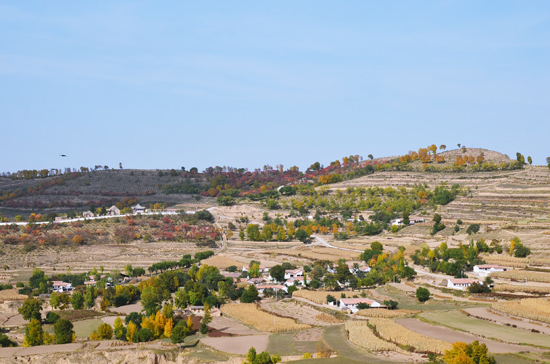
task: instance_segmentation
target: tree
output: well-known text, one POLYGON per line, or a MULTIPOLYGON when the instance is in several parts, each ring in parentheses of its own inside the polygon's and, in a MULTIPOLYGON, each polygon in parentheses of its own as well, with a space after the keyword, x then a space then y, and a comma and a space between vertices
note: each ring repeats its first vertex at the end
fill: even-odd
POLYGON ((112 338, 113 334, 113 329, 109 324, 105 323, 104 323, 100 325, 99 326, 97 330, 98 337, 102 340, 109 340, 112 338))
POLYGON ((25 328, 25 334, 23 342, 23 346, 29 347, 30 346, 37 346, 43 344, 43 329, 40 321, 32 318, 25 328))
POLYGON ((73 307, 73 309, 77 310, 81 310, 83 308, 84 304, 84 296, 79 292, 74 292, 71 296, 71 303, 73 307))
POLYGON ((51 293, 49 303, 52 308, 57 309, 59 306, 59 298, 57 292, 55 292, 55 291, 51 293))
POLYGON ((248 352, 244 361, 243 360, 243 364, 275 364, 281 361, 280 355, 270 356, 268 352, 264 351, 259 354, 257 354, 255 347, 251 347, 248 352))
POLYGON ((151 340, 154 336, 152 330, 148 328, 140 328, 138 332, 139 341, 142 342, 147 342, 151 340))
POLYGON ((481 344, 481 346, 477 340, 469 344, 462 342, 456 342, 452 344, 452 350, 446 350, 443 359, 447 364, 494 364, 495 360, 494 357, 488 356, 488 349, 485 344, 481 344))
POLYGON ((47 313, 46 318, 46 322, 49 324, 55 324, 60 317, 58 314, 52 311, 51 311, 47 313))
POLYGON ((416 295, 417 299, 421 302, 424 302, 428 300, 430 296, 430 294, 429 290, 423 287, 418 287, 416 291, 416 295))
POLYGON ((531 156, 528 156, 528 160, 527 158, 529 164, 532 165, 532 160, 531 156))
POLYGON ((298 229, 298 231, 296 233, 296 238, 302 242, 305 243, 309 238, 309 234, 303 229, 298 229))
POLYGON ((373 156, 374 155, 370 154, 368 156, 369 159, 373 160, 373 156))
POLYGON ((97 288, 92 286, 87 286, 86 291, 86 293, 84 297, 85 304, 87 309, 89 309, 95 305, 95 300, 97 296, 97 288))
POLYGON ((270 269, 270 273, 271 277, 275 279, 276 281, 280 282, 284 280, 285 270, 281 265, 275 265, 270 269))
POLYGON ((189 331, 188 327, 184 321, 180 321, 173 327, 171 335, 171 342, 175 344, 184 342, 184 341, 187 336, 189 331))
POLYGON ((468 235, 475 234, 480 230, 480 224, 472 224, 467 228, 466 232, 468 235))
POLYGON ((76 235, 72 238, 72 242, 77 245, 78 245, 82 244, 83 240, 81 236, 80 235, 76 235))
POLYGON ((210 309, 207 303, 204 306, 204 315, 202 320, 201 321, 200 329, 199 330, 201 334, 206 335, 208 332, 208 324, 212 321, 212 317, 210 313, 210 309))
POLYGON ((62 293, 58 295, 58 299, 59 307, 61 310, 64 310, 69 308, 70 300, 71 299, 69 295, 66 293, 62 293))
POLYGON ((390 310, 396 309, 398 305, 398 301, 392 300, 384 300, 384 305, 390 310))
POLYGON ((257 288, 253 285, 250 285, 243 293, 240 299, 242 303, 251 303, 255 301, 258 297, 258 292, 257 288))
POLYGON ((442 144, 443 145, 440 145, 439 149, 442 150, 446 150, 447 146, 446 148, 446 145, 442 144))
POLYGON ((144 310, 147 316, 153 315, 154 314, 161 309, 161 305, 163 300, 163 292, 161 287, 156 287, 148 286, 143 289, 141 296, 141 302, 144 310))
POLYGON ((65 319, 59 319, 54 325, 54 332, 57 344, 64 344, 73 342, 74 335, 73 324, 69 320, 65 319))
POLYGON ((115 336, 117 339, 121 339, 124 335, 124 327, 122 321, 120 317, 117 317, 114 322, 114 332, 115 336))
POLYGON ((25 300, 22 306, 17 310, 23 317, 23 319, 29 321, 33 319, 41 321, 42 317, 41 318, 42 302, 39 300, 34 298, 30 298, 25 300))
POLYGON ((137 340, 137 332, 138 328, 134 322, 132 321, 130 321, 127 325, 126 335, 127 341, 132 342, 138 341, 137 340), (136 340, 133 339, 135 338, 136 340))
POLYGON ((175 295, 175 306, 179 308, 184 309, 189 305, 189 296, 187 292, 183 290, 178 290, 175 295))

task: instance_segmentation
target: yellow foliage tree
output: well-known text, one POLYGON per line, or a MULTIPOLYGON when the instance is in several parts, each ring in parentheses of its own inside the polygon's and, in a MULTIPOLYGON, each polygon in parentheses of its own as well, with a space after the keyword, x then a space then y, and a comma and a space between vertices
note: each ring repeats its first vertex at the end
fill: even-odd
POLYGON ((192 316, 188 316, 187 323, 187 327, 190 333, 191 332, 193 331, 193 325, 194 325, 192 320, 192 316))
POLYGON ((96 341, 100 340, 97 332, 95 331, 93 331, 89 338, 92 341, 96 341))
POLYGON ((165 325, 164 328, 164 335, 166 338, 170 338, 171 336, 173 325, 173 319, 171 318, 167 320, 165 325))
POLYGON ((129 342, 132 342, 133 340, 134 335, 137 331, 137 326, 131 321, 130 321, 127 326, 127 332, 126 337, 129 342))

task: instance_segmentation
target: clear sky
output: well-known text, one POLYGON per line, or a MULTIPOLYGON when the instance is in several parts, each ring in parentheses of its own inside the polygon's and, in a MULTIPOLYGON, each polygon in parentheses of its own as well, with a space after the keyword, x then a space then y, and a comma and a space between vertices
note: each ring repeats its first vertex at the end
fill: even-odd
POLYGON ((129 168, 166 168, 224 166, 256 168, 268 164, 298 165, 302 170, 317 160, 323 164, 350 154, 382 156, 403 154, 431 144, 462 145, 498 150, 513 156, 519 151, 534 158, 534 164, 543 164, 550 153, 550 1, 540 1, 206 1, 39 1, 0 1, 0 104, 1 146, 0 171, 104 165, 129 168))

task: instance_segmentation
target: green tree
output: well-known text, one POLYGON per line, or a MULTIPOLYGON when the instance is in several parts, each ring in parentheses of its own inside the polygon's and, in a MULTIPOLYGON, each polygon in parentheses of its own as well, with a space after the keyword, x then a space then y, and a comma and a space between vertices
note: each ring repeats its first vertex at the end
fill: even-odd
POLYGON ((74 331, 73 330, 73 324, 69 320, 65 319, 59 319, 54 325, 54 332, 57 344, 62 344, 71 343, 73 340, 74 331))
POLYGON ((139 341, 142 342, 146 342, 150 341, 153 337, 154 335, 152 331, 148 328, 140 328, 138 332, 139 341))
POLYGON ((285 270, 281 265, 275 265, 270 269, 270 273, 271 277, 275 279, 276 281, 280 282, 284 280, 285 270))
POLYGON ((124 327, 122 323, 122 321, 120 317, 117 317, 114 322, 114 329, 115 337, 118 339, 120 339, 124 337, 124 327))
POLYGON ((418 287, 416 291, 416 295, 417 299, 421 302, 424 302, 428 300, 430 296, 430 294, 429 290, 423 287, 418 287))
POLYGON ((58 293, 54 291, 54 292, 51 293, 49 303, 52 308, 57 309, 59 306, 59 298, 58 293))
POLYGON ((81 310, 84 306, 84 296, 79 292, 74 292, 71 296, 71 302, 73 309, 77 310, 81 310))
POLYGON ((62 293, 58 295, 59 308, 62 310, 68 309, 69 308, 70 300, 71 300, 70 296, 66 293, 62 293))
POLYGON ((187 292, 183 290, 178 290, 175 294, 175 306, 179 308, 184 309, 189 305, 189 296, 187 292))
POLYGON ((296 238, 302 242, 306 242, 309 238, 309 234, 303 229, 298 229, 295 236, 296 236, 296 238))
POLYGON ((144 310, 147 316, 153 315, 154 314, 161 309, 161 307, 163 300, 163 292, 161 287, 156 287, 148 286, 143 289, 141 296, 141 302, 144 310))
POLYGON ((246 229, 246 233, 250 241, 259 241, 260 239, 260 233, 259 226, 256 224, 249 224, 246 229))
POLYGON ((97 296, 97 291, 96 287, 91 286, 87 286, 85 296, 84 296, 86 308, 89 309, 95 306, 95 300, 97 296))
POLYGON ((41 318, 42 302, 39 300, 34 298, 30 298, 25 300, 22 306, 17 310, 23 317, 23 319, 29 321, 33 319, 41 321, 42 317, 41 318))
POLYGON ((257 289, 254 285, 250 285, 243 293, 240 299, 242 303, 251 303, 255 301, 258 297, 258 293, 259 294, 257 289))
POLYGON ((23 344, 23 346, 37 346, 43 344, 43 335, 44 335, 42 326, 39 320, 33 319, 30 320, 29 324, 26 325, 25 330, 25 334, 23 344))
POLYGON ((528 162, 531 166, 532 164, 532 160, 531 156, 528 156, 528 162))
POLYGON ((175 344, 184 342, 184 341, 188 334, 188 328, 186 324, 183 320, 181 320, 174 326, 172 330, 171 341, 175 344))
POLYGON ((244 231, 242 229, 239 233, 239 238, 242 240, 240 241, 244 241, 245 235, 244 231))

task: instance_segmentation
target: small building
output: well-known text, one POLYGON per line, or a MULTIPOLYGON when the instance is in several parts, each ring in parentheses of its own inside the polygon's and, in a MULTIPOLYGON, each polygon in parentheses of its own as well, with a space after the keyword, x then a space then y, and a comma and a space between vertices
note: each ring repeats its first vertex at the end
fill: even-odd
POLYGON ((490 274, 494 272, 498 272, 505 271, 508 269, 495 265, 488 264, 486 265, 478 265, 474 266, 473 270, 475 275, 481 277, 486 277, 490 274))
POLYGON ((300 269, 295 269, 293 270, 285 270, 284 279, 287 280, 290 278, 301 277, 303 276, 303 271, 300 269))
POLYGON ((132 207, 133 213, 144 213, 146 210, 147 209, 139 204, 138 204, 132 207))
POLYGON ((82 212, 84 213, 82 214, 84 218, 90 218, 95 216, 93 212, 89 211, 84 211, 86 212, 82 212))
POLYGON ((121 215, 121 211, 116 205, 112 205, 108 210, 107 208, 107 215, 110 216, 116 216, 121 215))
POLYGON ((234 278, 239 278, 241 277, 241 273, 237 272, 227 272, 223 271, 219 273, 225 277, 234 278))
POLYGON ((369 305, 372 308, 379 308, 380 306, 381 305, 377 302, 373 300, 371 300, 367 298, 341 298, 339 307, 343 310, 349 310, 355 314, 358 310, 357 305, 361 303, 369 305))
MULTIPOLYGON (((204 306, 190 306, 189 309, 191 313, 192 314, 198 316, 204 316, 204 306)), ((218 308, 214 307, 213 307, 211 308, 210 309, 210 313, 212 317, 217 317, 221 316, 221 312, 218 308)))
POLYGON ((52 281, 53 289, 53 291, 60 292, 62 292, 71 291, 73 288, 71 283, 67 283, 62 281, 52 281))
POLYGON ((263 285, 259 285, 256 287, 259 293, 263 293, 265 289, 273 289, 271 290, 277 291, 281 290, 285 292, 286 293, 288 289, 287 288, 286 286, 282 285, 277 285, 265 284, 263 285))
POLYGON ((473 279, 467 278, 460 278, 456 279, 447 279, 443 281, 444 286, 446 282, 446 288, 463 290, 467 288, 474 283, 478 282, 477 281, 473 279))

